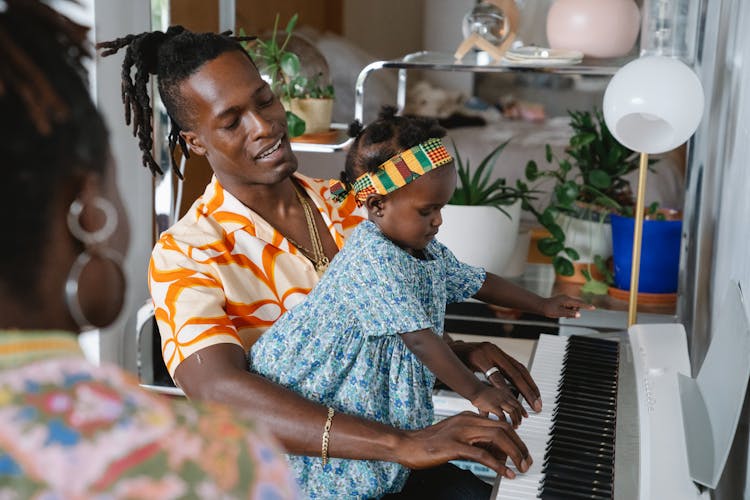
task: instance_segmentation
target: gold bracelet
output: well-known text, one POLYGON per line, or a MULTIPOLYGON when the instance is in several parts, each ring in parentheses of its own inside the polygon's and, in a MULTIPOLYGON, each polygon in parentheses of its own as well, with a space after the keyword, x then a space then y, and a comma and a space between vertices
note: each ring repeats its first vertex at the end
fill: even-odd
POLYGON ((322 438, 322 450, 321 454, 322 462, 322 467, 326 465, 328 461, 328 457, 329 435, 332 422, 335 411, 332 407, 328 407, 328 413, 326 421, 324 427, 322 438))

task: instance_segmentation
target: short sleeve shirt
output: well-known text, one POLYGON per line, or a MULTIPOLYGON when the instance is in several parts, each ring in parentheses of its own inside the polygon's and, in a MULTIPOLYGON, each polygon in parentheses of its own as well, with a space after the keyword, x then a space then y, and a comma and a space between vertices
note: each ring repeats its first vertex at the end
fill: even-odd
POLYGON ((61 332, 4 332, 0 333, 0 499, 115 498, 169 499, 196 498, 247 499, 295 499, 300 497, 294 478, 280 450, 264 431, 223 408, 198 406, 148 393, 139 387, 133 376, 114 366, 93 366, 84 359, 72 334, 61 332))
MULTIPOLYGON (((481 288, 486 276, 484 270, 459 262, 445 246, 434 240, 425 248, 428 259, 417 259, 387 239, 371 221, 365 221, 358 226, 319 283, 304 302, 279 319, 250 350, 250 368, 265 377, 293 390, 308 399, 333 407, 338 410, 405 429, 417 429, 425 427, 433 422, 432 389, 435 377, 405 345, 399 334, 429 329, 434 334, 442 336, 446 304, 463 300, 473 295, 481 288)), ((400 490, 409 471, 395 463, 358 460, 331 459, 325 469, 318 457, 289 456, 289 460, 305 493, 312 498, 369 498, 400 490)))
MULTIPOLYGON (((153 251, 149 268, 149 284, 162 343, 162 354, 171 376, 182 360, 205 347, 223 343, 240 344, 247 352, 263 332, 288 310, 300 302, 318 282, 319 278, 310 261, 264 219, 224 189, 214 176, 203 194, 176 224, 162 234, 153 251)), ((331 200, 327 181, 296 174, 297 179, 319 211, 336 245, 341 249, 346 235, 365 217, 350 195, 342 204, 331 200)))

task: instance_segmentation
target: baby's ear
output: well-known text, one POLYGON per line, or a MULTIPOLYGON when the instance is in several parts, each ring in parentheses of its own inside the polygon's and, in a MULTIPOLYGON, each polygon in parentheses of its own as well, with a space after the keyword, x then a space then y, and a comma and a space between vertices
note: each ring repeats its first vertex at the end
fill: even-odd
POLYGON ((381 217, 383 208, 386 202, 385 196, 378 194, 370 194, 365 201, 365 205, 368 211, 369 217, 381 217))

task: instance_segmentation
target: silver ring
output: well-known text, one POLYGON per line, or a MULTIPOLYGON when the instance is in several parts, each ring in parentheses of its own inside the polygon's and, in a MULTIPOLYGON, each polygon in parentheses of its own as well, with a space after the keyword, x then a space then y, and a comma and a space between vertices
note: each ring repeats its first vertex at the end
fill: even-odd
POLYGON ((485 377, 488 379, 489 379, 491 375, 495 373, 500 371, 498 367, 494 366, 484 372, 485 377))

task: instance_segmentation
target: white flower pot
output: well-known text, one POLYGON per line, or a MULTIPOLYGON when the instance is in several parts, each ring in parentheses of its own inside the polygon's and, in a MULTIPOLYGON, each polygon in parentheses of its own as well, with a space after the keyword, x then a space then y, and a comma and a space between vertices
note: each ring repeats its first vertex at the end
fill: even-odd
POLYGON ((518 236, 521 205, 520 200, 504 209, 510 214, 510 218, 496 208, 487 206, 474 206, 446 205, 442 210, 443 223, 440 227, 437 239, 451 250, 459 260, 469 264, 482 267, 487 271, 502 276, 513 254, 518 236))
POLYGON ((578 252, 580 257, 576 262, 594 262, 594 256, 599 255, 605 260, 612 256, 612 235, 611 224, 607 222, 592 221, 573 217, 563 214, 559 214, 557 220, 565 234, 565 246, 573 248, 578 252))
POLYGON ((292 99, 288 102, 282 101, 285 109, 292 112, 305 121, 305 134, 316 134, 328 132, 330 129, 334 100, 330 98, 306 98, 304 99, 292 99))

